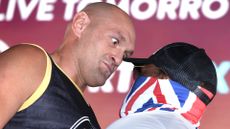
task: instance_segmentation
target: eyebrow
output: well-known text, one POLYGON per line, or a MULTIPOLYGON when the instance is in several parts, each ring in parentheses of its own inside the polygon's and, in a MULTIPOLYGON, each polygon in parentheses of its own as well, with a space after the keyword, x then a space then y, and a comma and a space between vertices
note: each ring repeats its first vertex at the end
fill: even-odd
POLYGON ((133 56, 134 51, 132 50, 126 50, 125 52, 127 55, 128 56, 125 58, 129 58, 132 54, 133 56))
POLYGON ((119 35, 120 40, 125 41, 126 41, 126 39, 123 35, 122 32, 118 31, 117 30, 118 37, 119 35))
MULTIPOLYGON (((128 40, 124 37, 122 32, 121 31, 117 31, 117 33, 120 39, 121 40, 125 42, 128 40)), ((133 55, 134 51, 132 50, 126 50, 125 53, 129 54, 126 56, 131 57, 129 56, 133 55)))
POLYGON ((134 51, 132 50, 127 50, 127 53, 129 53, 129 56, 133 55, 134 51))

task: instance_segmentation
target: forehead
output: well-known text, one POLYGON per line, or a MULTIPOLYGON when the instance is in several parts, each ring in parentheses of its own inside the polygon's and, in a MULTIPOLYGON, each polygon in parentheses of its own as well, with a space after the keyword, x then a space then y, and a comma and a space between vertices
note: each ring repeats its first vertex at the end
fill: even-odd
POLYGON ((117 25, 119 26, 114 25, 116 26, 114 27, 111 26, 111 29, 108 30, 112 32, 111 33, 119 39, 120 43, 121 46, 125 46, 127 50, 125 51, 130 51, 128 52, 132 54, 134 50, 135 44, 135 34, 133 30, 129 28, 126 27, 128 26, 117 25))
POLYGON ((123 16, 117 16, 115 15, 111 17, 104 20, 103 21, 102 27, 118 35, 120 39, 121 40, 128 43, 132 45, 134 45, 135 39, 136 38, 135 35, 135 30, 132 22, 127 17, 123 16))
POLYGON ((126 47, 126 50, 133 51, 135 46, 135 30, 132 22, 127 14, 119 10, 115 9, 112 9, 105 12, 106 11, 98 11, 93 13, 93 16, 91 13, 90 17, 91 25, 89 26, 92 26, 96 32, 101 34, 104 33, 109 34, 107 33, 113 34, 116 36, 118 36, 119 40, 121 40, 122 45, 126 47), (95 28, 96 26, 96 30, 95 28))
POLYGON ((131 40, 128 42, 134 42, 135 40, 135 31, 133 23, 130 18, 129 15, 119 8, 114 6, 110 6, 112 7, 102 4, 105 5, 99 8, 94 8, 86 10, 86 12, 89 16, 91 21, 91 23, 95 23, 96 25, 100 25, 105 28, 114 28, 113 30, 117 29, 117 32, 121 32, 119 33, 127 40, 131 40))

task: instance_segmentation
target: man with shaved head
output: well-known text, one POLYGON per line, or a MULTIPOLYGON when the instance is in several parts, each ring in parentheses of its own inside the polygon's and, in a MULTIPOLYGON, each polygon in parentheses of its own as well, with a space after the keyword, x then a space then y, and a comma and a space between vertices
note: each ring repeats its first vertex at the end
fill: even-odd
POLYGON ((87 86, 97 87, 103 85, 108 78, 119 66, 123 59, 132 55, 134 49, 135 35, 134 28, 132 22, 127 14, 116 6, 106 3, 101 2, 97 3, 93 3, 87 6, 75 15, 72 21, 67 27, 63 42, 57 50, 49 54, 42 48, 33 44, 22 44, 14 46, 0 54, 0 103, 0 128, 9 129, 95 129, 100 128, 93 111, 84 98, 83 93, 87 86))

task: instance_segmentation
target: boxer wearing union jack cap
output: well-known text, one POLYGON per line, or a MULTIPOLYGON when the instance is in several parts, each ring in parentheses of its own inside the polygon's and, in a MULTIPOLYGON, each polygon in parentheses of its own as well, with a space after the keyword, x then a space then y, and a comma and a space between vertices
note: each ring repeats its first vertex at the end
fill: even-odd
POLYGON ((135 65, 134 72, 136 76, 133 86, 125 98, 122 106, 120 112, 121 119, 116 121, 107 128, 110 129, 125 129, 129 128, 134 129, 197 129, 200 125, 200 120, 207 106, 212 100, 216 93, 217 78, 215 68, 211 60, 207 55, 204 50, 187 43, 177 42, 165 46, 155 53, 146 59, 140 58, 129 58, 124 61, 132 62, 135 65))

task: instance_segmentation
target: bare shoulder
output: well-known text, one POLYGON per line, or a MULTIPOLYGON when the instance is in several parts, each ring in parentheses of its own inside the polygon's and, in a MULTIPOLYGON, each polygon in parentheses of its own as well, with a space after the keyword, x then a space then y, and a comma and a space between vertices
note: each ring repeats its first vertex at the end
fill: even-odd
POLYGON ((0 81, 5 83, 1 83, 1 88, 4 88, 4 84, 12 83, 13 82, 17 82, 17 84, 14 84, 14 89, 18 88, 16 86, 20 87, 24 85, 19 85, 23 83, 26 87, 26 84, 31 84, 32 88, 33 87, 33 83, 38 84, 39 84, 39 80, 41 80, 46 68, 46 57, 47 59, 45 52, 40 48, 36 46, 32 45, 25 44, 21 44, 12 47, 4 52, 0 54, 0 69, 1 73, 0 74, 0 81))
MULTIPOLYGON (((20 44, 12 47, 0 54, 0 105, 4 105, 0 107, 0 114, 1 116, 5 116, 5 118, 1 117, 0 121, 4 121, 7 122, 9 119, 18 109, 26 100, 28 98, 32 95, 32 94, 37 88, 41 82, 45 73, 46 67, 47 57, 43 49, 33 45, 24 44, 20 44)), ((0 123, 0 129, 1 127, 1 122, 0 123)))
MULTIPOLYGON (((27 44, 21 44, 12 47, 4 52, 0 54, 0 67, 1 71, 11 72, 11 78, 14 77, 14 74, 26 76, 25 72, 26 73, 29 74, 33 74, 33 72, 38 72, 44 68, 45 68, 46 63, 46 56, 43 50, 40 48, 36 46, 27 44)), ((20 77, 18 77, 13 78, 16 79, 20 77)), ((36 73, 38 74, 40 73, 36 73)), ((5 79, 7 79, 6 77, 5 79)))
POLYGON ((13 46, 4 52, 0 54, 0 58, 3 59, 4 59, 4 57, 8 57, 5 59, 11 60, 15 60, 16 58, 16 60, 27 59, 31 57, 35 57, 35 56, 39 58, 39 54, 40 56, 44 55, 44 53, 41 47, 37 46, 38 45, 28 44, 21 44, 13 46), (12 58, 7 58, 10 57, 12 58), (22 57, 20 58, 17 57, 22 57), (27 58, 24 58, 25 57, 27 58))

